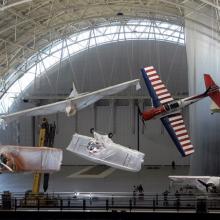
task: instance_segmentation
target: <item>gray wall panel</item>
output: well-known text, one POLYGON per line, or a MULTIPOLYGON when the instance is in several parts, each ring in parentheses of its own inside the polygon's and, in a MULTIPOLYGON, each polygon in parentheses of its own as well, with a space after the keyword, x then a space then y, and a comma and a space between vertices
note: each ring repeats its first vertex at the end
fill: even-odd
MULTIPOLYGON (((207 98, 191 106, 190 111, 190 125, 192 137, 195 146, 196 152, 193 156, 191 162, 191 169, 190 171, 192 175, 220 175, 220 159, 219 161, 220 153, 220 139, 219 132, 220 118, 218 113, 213 115, 210 114, 210 108, 211 100, 207 98)), ((220 71, 219 64, 220 60, 219 57, 220 51, 219 38, 219 34, 214 31, 211 32, 208 28, 188 20, 186 23, 186 36, 187 56, 189 68, 189 90, 191 94, 201 93, 206 89, 205 87, 203 73, 210 73, 217 84, 220 85, 220 77, 219 73, 220 71)), ((203 19, 203 22, 206 23, 207 27, 211 27, 216 28, 213 21, 209 19, 203 19)), ((214 10, 208 10, 207 13, 214 13, 214 10)))

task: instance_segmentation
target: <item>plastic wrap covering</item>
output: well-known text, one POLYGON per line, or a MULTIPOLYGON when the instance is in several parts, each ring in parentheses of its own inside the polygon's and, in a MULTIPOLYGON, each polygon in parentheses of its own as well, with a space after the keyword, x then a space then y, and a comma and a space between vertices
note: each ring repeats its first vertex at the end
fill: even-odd
POLYGON ((185 187, 189 188, 190 187, 195 188, 200 191, 202 192, 211 193, 209 192, 213 193, 220 192, 220 177, 212 176, 169 176, 169 178, 171 181, 172 186, 178 186, 178 185, 184 188, 185 187))
POLYGON ((48 172, 59 171, 62 160, 62 149, 43 147, 28 147, 12 146, 8 145, 10 146, 0 146, 0 161, 1 159, 0 167, 0 171, 3 172, 11 171, 12 172, 37 172, 35 171, 44 172, 48 172))
POLYGON ((109 166, 125 170, 137 172, 141 169, 141 165, 143 162, 144 154, 138 151, 134 150, 128 148, 115 143, 106 135, 101 135, 95 132, 94 133, 94 138, 77 134, 78 133, 74 134, 72 139, 67 149, 68 150, 77 154, 80 156, 97 163, 109 165, 109 166))

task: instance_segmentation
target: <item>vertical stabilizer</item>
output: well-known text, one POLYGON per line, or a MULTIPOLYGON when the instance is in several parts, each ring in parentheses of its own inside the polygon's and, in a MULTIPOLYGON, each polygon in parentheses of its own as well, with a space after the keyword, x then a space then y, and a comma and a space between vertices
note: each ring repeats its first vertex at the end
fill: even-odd
POLYGON ((208 74, 204 74, 204 79, 207 91, 208 91, 208 96, 213 100, 216 105, 220 108, 220 95, 219 88, 215 83, 211 76, 208 74))
POLYGON ((69 96, 67 97, 70 98, 78 96, 78 93, 75 86, 74 81, 73 82, 73 88, 69 96))

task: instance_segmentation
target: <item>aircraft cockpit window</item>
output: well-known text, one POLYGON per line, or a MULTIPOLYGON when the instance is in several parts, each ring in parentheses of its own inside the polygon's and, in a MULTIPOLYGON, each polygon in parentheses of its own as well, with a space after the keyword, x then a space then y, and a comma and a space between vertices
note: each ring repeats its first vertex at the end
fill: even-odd
POLYGON ((169 111, 170 110, 170 106, 167 104, 164 105, 166 111, 169 111))
POLYGON ((170 106, 171 109, 174 109, 179 107, 179 103, 177 102, 173 103, 171 103, 170 106))

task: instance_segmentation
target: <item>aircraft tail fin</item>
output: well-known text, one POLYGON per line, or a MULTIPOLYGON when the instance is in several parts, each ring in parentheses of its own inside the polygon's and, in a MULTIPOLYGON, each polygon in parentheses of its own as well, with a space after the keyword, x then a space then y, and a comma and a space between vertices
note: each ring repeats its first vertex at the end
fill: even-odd
POLYGON ((220 93, 219 88, 213 80, 211 76, 208 74, 204 74, 204 79, 207 91, 207 95, 213 100, 216 105, 220 108, 220 93))
POLYGON ((75 86, 74 81, 73 83, 73 88, 69 96, 68 97, 68 98, 72 98, 78 96, 78 93, 75 86))

